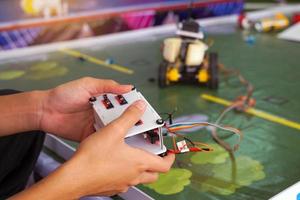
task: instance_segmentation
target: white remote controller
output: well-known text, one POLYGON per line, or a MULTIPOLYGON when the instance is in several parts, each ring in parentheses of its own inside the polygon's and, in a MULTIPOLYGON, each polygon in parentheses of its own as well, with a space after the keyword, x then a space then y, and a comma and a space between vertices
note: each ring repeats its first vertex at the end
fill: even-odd
POLYGON ((143 95, 134 88, 132 91, 122 95, 110 94, 106 94, 96 97, 89 98, 92 104, 94 109, 95 121, 95 125, 96 130, 100 129, 119 117, 131 104, 138 100, 142 100, 146 102, 147 106, 146 111, 138 122, 130 129, 125 138, 125 142, 131 146, 138 148, 143 149, 154 154, 162 156, 166 155, 167 150, 163 142, 162 128, 165 123, 153 108, 143 96, 143 95))

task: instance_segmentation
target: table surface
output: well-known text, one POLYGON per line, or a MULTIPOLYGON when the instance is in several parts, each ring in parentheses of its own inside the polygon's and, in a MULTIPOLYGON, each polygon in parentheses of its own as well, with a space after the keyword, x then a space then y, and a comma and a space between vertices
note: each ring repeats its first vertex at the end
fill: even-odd
MULTIPOLYGON (((299 170, 300 166, 299 154, 300 150, 300 131, 246 114, 232 112, 228 114, 222 123, 232 125, 241 129, 245 135, 239 149, 234 155, 234 159, 226 152, 216 146, 216 153, 206 154, 184 154, 178 156, 170 174, 161 177, 158 183, 151 186, 140 186, 138 187, 156 199, 266 199, 276 194, 299 180, 300 176, 299 170)), ((51 88, 62 83, 85 76, 114 79, 122 83, 130 83, 135 85, 144 95, 158 112, 171 112, 176 106, 178 109, 174 117, 188 116, 196 114, 208 116, 209 121, 214 121, 225 107, 200 99, 201 93, 207 93, 230 100, 244 92, 244 88, 240 86, 236 78, 232 77, 225 81, 225 77, 221 77, 219 91, 211 91, 203 87, 187 85, 178 85, 163 89, 158 88, 156 80, 158 70, 158 66, 161 61, 160 44, 167 35, 155 34, 150 37, 144 38, 137 37, 134 41, 123 41, 118 44, 101 46, 92 44, 89 48, 81 48, 75 50, 102 59, 112 58, 116 64, 122 65, 134 70, 134 74, 130 75, 111 70, 100 65, 80 60, 59 51, 0 61, 0 89, 7 88, 22 90, 44 89, 51 88), (148 81, 155 78, 155 82, 148 81)), ((239 70, 255 87, 254 97, 257 102, 256 108, 294 121, 300 122, 299 60, 300 44, 277 39, 274 34, 255 34, 256 42, 252 45, 245 42, 243 38, 243 33, 229 25, 223 28, 217 27, 211 27, 208 31, 209 37, 215 41, 211 51, 218 52, 220 61, 229 67, 239 70)), ((214 144, 208 130, 202 129, 197 131, 186 133, 192 139, 214 144)), ((234 135, 226 141, 234 142, 234 135)), ((169 138, 166 138, 166 144, 170 143, 169 138)), ((76 146, 75 142, 70 144, 76 146)))

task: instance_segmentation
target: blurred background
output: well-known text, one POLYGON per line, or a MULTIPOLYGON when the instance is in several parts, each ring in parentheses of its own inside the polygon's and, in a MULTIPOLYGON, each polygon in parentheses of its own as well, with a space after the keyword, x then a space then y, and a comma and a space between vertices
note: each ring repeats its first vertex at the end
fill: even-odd
POLYGON ((142 1, 136 0, 118 0, 114 1, 98 0, 0 0, 0 51, 54 42, 72 40, 80 38, 95 36, 124 31, 147 28, 154 26, 182 21, 188 17, 188 9, 191 3, 193 4, 192 17, 196 19, 233 14, 238 14, 244 11, 257 10, 276 6, 283 4, 297 2, 296 0, 291 0, 287 1, 283 0, 267 0, 263 1, 255 0, 246 1, 242 0, 196 0, 192 1, 180 0, 146 0, 142 1))

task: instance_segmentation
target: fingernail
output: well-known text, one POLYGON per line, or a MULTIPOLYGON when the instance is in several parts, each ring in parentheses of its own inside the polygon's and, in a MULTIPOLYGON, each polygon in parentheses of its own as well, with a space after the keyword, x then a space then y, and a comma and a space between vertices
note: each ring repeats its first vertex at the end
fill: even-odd
POLYGON ((131 90, 133 86, 129 84, 125 85, 121 85, 119 86, 123 89, 121 90, 124 90, 130 91, 131 90))
POLYGON ((143 111, 145 109, 146 105, 147 104, 143 101, 141 100, 137 100, 139 101, 136 101, 133 105, 137 107, 139 109, 143 111))
POLYGON ((132 89, 134 86, 130 84, 126 84, 128 85, 123 85, 123 87, 126 87, 132 89))

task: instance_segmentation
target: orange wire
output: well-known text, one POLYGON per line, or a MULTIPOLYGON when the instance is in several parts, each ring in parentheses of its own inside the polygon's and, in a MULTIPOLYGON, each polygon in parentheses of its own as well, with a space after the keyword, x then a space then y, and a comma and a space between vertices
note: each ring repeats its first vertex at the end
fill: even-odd
MULTIPOLYGON (((186 145, 189 149, 193 148, 197 148, 199 151, 207 153, 210 152, 214 151, 212 150, 214 149, 207 144, 199 142, 195 141, 197 142, 192 141, 193 146, 194 145, 198 145, 196 146, 194 146, 190 147, 187 143, 186 145), (202 148, 198 146, 203 146, 207 148, 209 150, 205 150, 202 148)), ((173 149, 169 150, 172 152, 176 154, 180 154, 182 149, 178 149, 177 145, 176 144, 176 138, 175 138, 176 136, 179 137, 185 138, 186 137, 182 135, 177 133, 171 132, 170 133, 174 135, 173 137, 172 135, 173 145, 173 149)), ((183 149, 185 147, 184 145, 183 149)))

